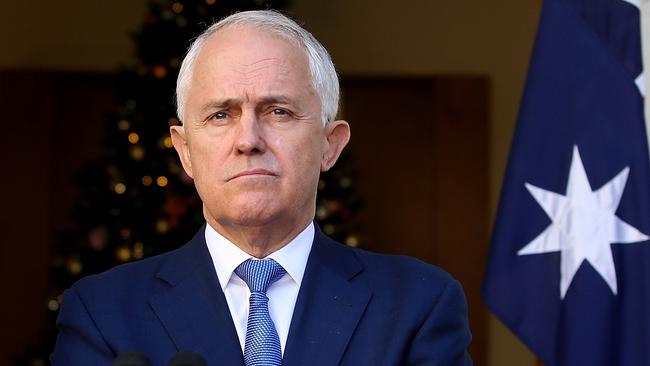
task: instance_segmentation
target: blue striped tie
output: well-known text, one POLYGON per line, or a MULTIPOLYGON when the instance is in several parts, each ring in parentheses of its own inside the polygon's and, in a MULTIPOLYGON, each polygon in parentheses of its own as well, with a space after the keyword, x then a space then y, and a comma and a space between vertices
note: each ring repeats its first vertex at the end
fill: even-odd
POLYGON ((269 313, 266 291, 269 286, 280 279, 286 272, 283 267, 272 259, 257 260, 249 258, 235 269, 235 273, 248 284, 251 294, 249 300, 250 304, 244 350, 245 366, 279 366, 282 362, 281 348, 278 334, 269 313))

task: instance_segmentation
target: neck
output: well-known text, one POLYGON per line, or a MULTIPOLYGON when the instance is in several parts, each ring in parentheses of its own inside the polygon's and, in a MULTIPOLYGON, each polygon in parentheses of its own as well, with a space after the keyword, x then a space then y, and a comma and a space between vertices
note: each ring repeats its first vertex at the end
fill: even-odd
POLYGON ((301 220, 285 220, 288 222, 276 222, 260 225, 244 225, 228 222, 225 223, 206 217, 206 221, 220 234, 242 250, 255 258, 263 258, 276 251, 284 247, 310 224, 313 219, 308 217, 301 220))

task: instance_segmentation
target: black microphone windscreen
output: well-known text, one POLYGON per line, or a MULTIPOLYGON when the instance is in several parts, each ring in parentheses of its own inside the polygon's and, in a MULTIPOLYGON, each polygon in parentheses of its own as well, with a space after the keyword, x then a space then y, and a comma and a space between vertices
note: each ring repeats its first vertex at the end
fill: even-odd
POLYGON ((203 357, 197 353, 188 351, 181 351, 176 354, 169 362, 167 366, 207 366, 207 363, 203 357))
POLYGON ((113 362, 112 366, 151 366, 151 364, 147 357, 143 353, 137 352, 127 352, 119 355, 113 362))

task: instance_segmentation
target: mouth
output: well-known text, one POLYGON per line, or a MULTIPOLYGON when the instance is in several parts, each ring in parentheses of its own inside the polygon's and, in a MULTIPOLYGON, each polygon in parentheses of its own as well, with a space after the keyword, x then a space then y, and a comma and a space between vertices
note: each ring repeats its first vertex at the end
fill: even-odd
POLYGON ((238 173, 227 180, 230 181, 240 178, 247 177, 262 177, 266 176, 273 177, 278 175, 266 169, 249 169, 251 170, 246 170, 238 173))

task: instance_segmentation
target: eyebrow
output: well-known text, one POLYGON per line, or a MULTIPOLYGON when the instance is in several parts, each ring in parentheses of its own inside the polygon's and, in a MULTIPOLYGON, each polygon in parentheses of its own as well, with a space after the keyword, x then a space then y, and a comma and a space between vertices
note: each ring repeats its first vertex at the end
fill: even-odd
POLYGON ((227 98, 229 99, 217 100, 211 101, 205 104, 201 107, 201 112, 203 113, 216 109, 220 109, 229 107, 233 105, 236 105, 241 104, 241 100, 233 98, 227 98))
MULTIPOLYGON (((239 105, 242 103, 241 99, 233 98, 227 98, 227 99, 211 101, 202 106, 201 111, 205 113, 212 110, 226 108, 230 107, 234 105, 239 105)), ((295 104, 291 98, 283 94, 277 95, 271 95, 263 97, 258 100, 258 104, 264 105, 273 104, 286 104, 294 106, 295 104)))
POLYGON ((292 99, 285 95, 269 95, 271 96, 266 96, 261 98, 260 101, 261 104, 273 104, 277 103, 282 104, 289 104, 293 105, 294 104, 292 99))

